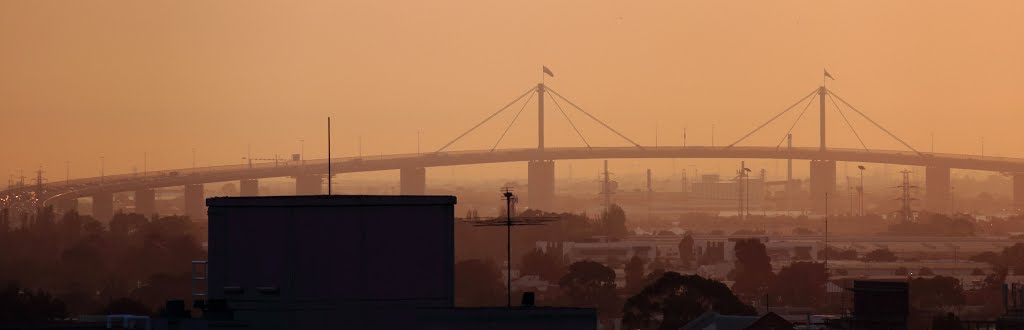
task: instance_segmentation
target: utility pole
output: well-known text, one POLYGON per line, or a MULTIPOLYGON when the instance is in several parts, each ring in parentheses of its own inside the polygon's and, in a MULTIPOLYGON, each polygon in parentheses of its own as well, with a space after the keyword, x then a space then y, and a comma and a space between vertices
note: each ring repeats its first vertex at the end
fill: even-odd
POLYGON ((659 139, 659 124, 656 120, 655 125, 655 147, 657 150, 659 143, 658 145, 659 139))
POLYGON ((824 266, 827 274, 828 272, 829 251, 828 238, 828 201, 829 197, 827 191, 825 194, 824 210, 825 208, 824 221, 824 243, 825 247, 824 254, 825 258, 824 262, 824 266))
POLYGON ((330 116, 327 119, 327 144, 328 148, 327 153, 328 157, 327 162, 327 176, 328 196, 332 195, 332 182, 331 163, 332 159, 331 158, 331 125, 330 116))
POLYGON ((421 148, 420 150, 421 142, 420 144, 421 136, 421 130, 417 129, 417 155, 420 155, 421 153, 421 148))
POLYGON ((847 175, 846 177, 849 201, 849 213, 851 216, 855 214, 854 205, 854 189, 851 183, 850 177, 847 175))
POLYGON ((951 214, 955 215, 956 214, 955 203, 955 187, 951 185, 950 188, 950 202, 951 206, 950 211, 951 209, 951 214))
POLYGON ((862 216, 866 215, 864 208, 864 173, 865 167, 861 165, 858 165, 858 169, 860 170, 860 176, 859 197, 860 205, 859 210, 860 215, 862 216))
POLYGON ((750 175, 751 169, 744 167, 744 175, 746 183, 745 190, 745 218, 749 218, 750 212, 750 175))
POLYGON ((604 198, 605 214, 609 212, 611 204, 612 184, 611 185, 610 174, 611 174, 608 170, 608 161, 604 159, 604 167, 602 189, 602 193, 604 198))
POLYGON ((195 175, 196 173, 196 148, 193 147, 192 150, 192 174, 195 175))
POLYGON ((911 171, 907 170, 900 171, 903 177, 902 185, 896 187, 902 190, 901 199, 901 208, 900 212, 902 218, 905 223, 913 221, 913 213, 911 203, 914 200, 911 196, 911 190, 918 187, 910 185, 910 177, 911 171))
POLYGON ((792 144, 792 134, 787 134, 787 152, 789 155, 787 158, 787 175, 786 188, 787 206, 788 210, 794 210, 794 194, 796 193, 792 176, 793 174, 793 160, 791 154, 793 145, 792 144))
POLYGON ((104 183, 105 169, 105 156, 101 156, 100 158, 101 162, 100 177, 100 183, 102 184, 104 183))
POLYGON ((714 147, 715 145, 715 125, 713 122, 711 125, 711 146, 714 147))
POLYGON ((66 180, 65 185, 69 185, 70 183, 70 161, 66 161, 66 180))

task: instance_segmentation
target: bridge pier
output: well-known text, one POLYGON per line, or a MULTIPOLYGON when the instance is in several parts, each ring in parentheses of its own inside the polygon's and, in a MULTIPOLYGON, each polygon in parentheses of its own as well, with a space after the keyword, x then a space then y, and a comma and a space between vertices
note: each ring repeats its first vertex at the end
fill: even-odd
POLYGON ((295 195, 319 195, 323 194, 322 189, 322 179, 320 175, 314 174, 300 174, 296 176, 296 191, 295 195))
POLYGON ((1013 207, 1016 212, 1021 212, 1024 208, 1024 173, 1015 173, 1012 175, 1013 187, 1013 207))
POLYGON ((185 215, 194 220, 207 218, 204 194, 204 188, 203 184, 188 184, 184 188, 185 215))
POLYGON ((65 213, 73 211, 77 211, 78 206, 78 202, 77 198, 69 198, 65 199, 61 199, 56 201, 54 205, 54 211, 61 213, 65 213))
MULTIPOLYGON (((828 202, 840 200, 835 198, 836 188, 836 162, 829 160, 812 160, 810 163, 810 196, 812 212, 820 213, 824 213, 826 208, 826 193, 828 196, 828 202)), ((834 203, 830 203, 833 205, 828 205, 829 213, 834 213, 834 211, 840 208, 834 203)))
POLYGON ((555 195, 555 163, 551 160, 534 160, 528 162, 528 190, 527 195, 529 208, 534 209, 548 211, 553 211, 555 195))
POLYGON ((240 197, 254 197, 259 196, 259 192, 258 181, 257 179, 241 179, 240 182, 240 197))
POLYGON ((97 220, 104 222, 111 220, 114 212, 113 203, 113 193, 99 193, 92 196, 92 216, 97 220))
POLYGON ((925 196, 926 210, 937 213, 948 213, 950 204, 950 168, 946 167, 926 167, 926 192, 925 196))
POLYGON ((424 195, 426 186, 425 168, 421 167, 413 167, 411 168, 404 168, 400 169, 400 195, 424 195))
POLYGON ((134 194, 135 209, 135 213, 148 217, 156 213, 156 197, 155 190, 151 189, 143 189, 139 190, 136 190, 134 194))

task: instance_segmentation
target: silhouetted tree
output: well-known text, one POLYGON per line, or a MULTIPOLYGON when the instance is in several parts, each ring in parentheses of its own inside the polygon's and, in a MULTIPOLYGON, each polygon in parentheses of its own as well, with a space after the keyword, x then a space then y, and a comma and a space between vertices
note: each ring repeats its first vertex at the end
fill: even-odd
POLYGON ((143 285, 135 289, 131 293, 131 298, 138 301, 146 306, 149 310, 154 311, 158 310, 164 306, 167 300, 176 299, 185 300, 192 289, 191 273, 165 274, 161 273, 150 276, 143 285))
POLYGON ((637 294, 627 299, 623 306, 622 327, 628 329, 678 329, 707 311, 713 311, 726 315, 756 315, 756 310, 738 299, 723 283, 694 275, 684 275, 674 272, 667 272, 637 294))
POLYGON ((502 275, 497 266, 492 260, 471 259, 457 262, 454 266, 455 272, 455 306, 471 307, 478 306, 494 306, 501 305, 504 301, 506 293, 505 286, 502 282, 502 275))
POLYGON ((66 309, 63 302, 55 298, 48 292, 41 290, 31 290, 25 289, 12 282, 7 285, 0 293, 0 324, 10 324, 34 322, 59 319, 66 317, 66 309))
POLYGON ((811 307, 818 307, 824 304, 828 275, 823 263, 809 262, 796 262, 782 268, 772 281, 769 290, 769 295, 780 303, 788 306, 811 307))
POLYGON ((771 260, 767 253, 765 245, 758 239, 744 239, 736 242, 735 249, 736 262, 731 276, 735 281, 732 289, 736 294, 749 297, 760 297, 761 294, 771 281, 774 275, 771 266, 771 260))
POLYGON ((151 310, 146 305, 139 301, 128 298, 119 298, 111 301, 98 312, 100 314, 120 314, 143 315, 151 315, 151 310))
POLYGON ((978 262, 985 262, 990 264, 997 268, 1005 268, 1019 274, 1024 273, 1024 243, 1015 243, 1014 245, 1004 248, 1000 253, 990 252, 984 252, 971 257, 970 260, 978 262))
POLYGON ((638 256, 633 256, 625 266, 624 273, 625 271, 625 276, 626 290, 631 293, 639 291, 645 283, 643 282, 645 270, 645 263, 643 259, 638 256))
POLYGON ((557 282, 566 272, 565 267, 562 262, 562 258, 551 251, 544 252, 539 249, 536 249, 523 256, 521 271, 523 275, 537 275, 540 279, 551 282, 557 282))
POLYGON ((956 278, 943 276, 934 276, 936 277, 926 278, 920 277, 910 280, 910 300, 913 306, 926 309, 941 308, 951 306, 962 306, 966 301, 960 281, 956 278))
POLYGON ((606 236, 614 238, 622 238, 627 236, 626 217, 624 210, 616 204, 613 204, 609 206, 607 211, 602 215, 602 221, 606 236))
POLYGON ((939 315, 934 316, 932 323, 932 330, 963 330, 964 328, 959 317, 958 317, 952 313, 947 313, 945 316, 939 315))
POLYGON ((829 246, 824 249, 817 250, 817 260, 824 260, 826 257, 826 250, 827 252, 827 256, 829 260, 858 260, 858 255, 857 251, 853 249, 839 250, 833 247, 829 246))
POLYGON ((694 247, 695 243, 692 236, 688 231, 683 237, 680 241, 678 245, 678 249, 681 263, 684 269, 690 269, 695 261, 695 256, 694 247))
POLYGON ((864 261, 871 262, 893 262, 898 260, 897 256, 893 252, 889 250, 884 248, 873 250, 864 256, 864 261))
POLYGON ((599 316, 606 317, 615 311, 618 299, 616 292, 615 271, 595 261, 577 261, 569 266, 569 272, 559 280, 559 284, 567 301, 571 306, 586 307, 597 307, 599 316))

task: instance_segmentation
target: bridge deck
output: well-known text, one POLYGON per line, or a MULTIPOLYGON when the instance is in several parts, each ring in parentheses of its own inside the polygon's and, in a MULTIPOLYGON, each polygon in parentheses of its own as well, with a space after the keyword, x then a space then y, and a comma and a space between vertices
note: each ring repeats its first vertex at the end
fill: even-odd
MULTIPOLYGON (((492 163, 515 162, 543 159, 551 160, 636 158, 773 159, 827 160, 939 167, 1004 172, 1024 172, 1024 159, 1014 158, 934 153, 919 154, 909 151, 846 149, 830 149, 823 152, 815 148, 740 147, 666 146, 648 147, 579 147, 547 148, 542 151, 535 149, 478 150, 415 154, 400 154, 369 157, 355 157, 333 158, 331 162, 332 173, 346 173, 391 170, 413 167, 432 167, 492 163)), ((236 180, 294 176, 301 174, 327 174, 327 159, 297 162, 263 163, 248 165, 231 165, 160 171, 143 174, 127 174, 108 176, 103 178, 95 177, 46 184, 47 200, 87 196, 100 192, 114 192, 202 183, 232 181, 236 180)))

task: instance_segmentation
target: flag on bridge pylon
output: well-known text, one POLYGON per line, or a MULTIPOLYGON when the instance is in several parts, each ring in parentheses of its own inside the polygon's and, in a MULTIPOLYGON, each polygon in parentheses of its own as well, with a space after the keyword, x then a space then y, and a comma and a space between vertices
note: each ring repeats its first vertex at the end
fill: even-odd
POLYGON ((554 75, 552 71, 548 68, 546 66, 542 66, 542 69, 543 73, 548 75, 549 76, 554 77, 554 75))
POLYGON ((826 68, 825 70, 824 68, 824 77, 831 78, 829 79, 835 80, 835 78, 831 75, 829 73, 826 68))

